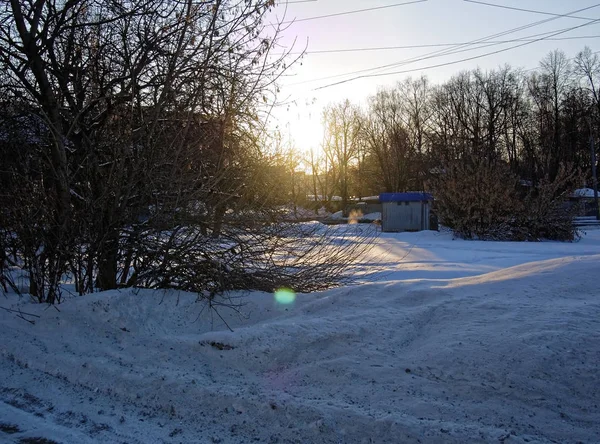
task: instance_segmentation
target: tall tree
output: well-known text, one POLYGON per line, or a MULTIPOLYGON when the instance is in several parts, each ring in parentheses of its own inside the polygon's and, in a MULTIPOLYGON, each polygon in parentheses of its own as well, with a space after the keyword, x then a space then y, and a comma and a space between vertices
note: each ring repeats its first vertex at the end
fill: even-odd
POLYGON ((378 176, 381 181, 382 190, 389 192, 406 191, 413 183, 413 147, 410 140, 410 136, 405 123, 402 100, 398 89, 379 90, 376 95, 370 99, 367 117, 363 126, 364 139, 370 155, 376 160, 378 167, 378 176))
POLYGON ((129 228, 147 217, 159 224, 189 204, 202 202, 206 223, 217 234, 227 208, 235 202, 244 179, 244 151, 254 149, 253 127, 257 119, 256 108, 284 68, 282 57, 270 57, 280 31, 264 32, 264 20, 273 0, 218 0, 201 3, 190 0, 132 0, 121 2, 106 0, 10 0, 0 9, 0 60, 5 96, 14 108, 20 107, 43 123, 45 136, 34 143, 38 148, 31 152, 44 167, 42 206, 47 216, 42 227, 43 247, 29 259, 33 293, 49 302, 54 302, 60 278, 78 251, 86 265, 81 290, 116 288, 119 245, 135 241, 136 231, 129 228))
POLYGON ((552 181, 557 176, 561 163, 565 157, 565 152, 562 143, 563 130, 561 117, 563 102, 572 84, 572 71, 570 61, 562 51, 556 50, 549 53, 540 64, 540 75, 534 74, 530 81, 530 91, 536 106, 536 113, 539 124, 539 136, 541 165, 543 169, 543 174, 549 176, 552 181))
POLYGON ((337 183, 342 201, 342 207, 344 210, 347 206, 349 197, 349 186, 351 162, 355 160, 359 152, 361 122, 359 109, 350 103, 348 99, 340 103, 331 105, 326 108, 323 113, 323 120, 325 128, 325 137, 324 150, 329 161, 330 168, 337 171, 337 183))

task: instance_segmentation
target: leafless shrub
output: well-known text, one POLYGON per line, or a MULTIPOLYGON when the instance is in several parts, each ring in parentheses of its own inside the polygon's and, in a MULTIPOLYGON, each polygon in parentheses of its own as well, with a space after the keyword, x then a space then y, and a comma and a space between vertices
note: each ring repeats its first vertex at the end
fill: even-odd
MULTIPOLYGON (((239 210, 237 202, 244 199, 255 211, 263 206, 258 192, 252 195, 244 190, 262 188, 262 183, 253 183, 261 157, 259 141, 269 103, 274 103, 277 79, 295 60, 278 49, 281 26, 267 22, 267 15, 275 3, 271 0, 228 0, 203 4, 190 1, 143 0, 126 2, 76 0, 67 2, 44 0, 37 2, 9 2, 0 9, 0 98, 6 101, 6 115, 0 120, 2 144, 2 204, 9 214, 1 219, 4 252, 0 264, 5 286, 7 257, 30 275, 29 291, 41 302, 60 302, 61 280, 69 274, 80 294, 132 285, 166 288, 170 287, 214 291, 241 287, 246 267, 247 253, 235 255, 227 249, 248 242, 256 246, 264 236, 250 224, 226 225, 227 212, 239 210), (224 259, 232 264, 227 283, 221 278, 224 259), (36 124, 3 127, 23 116, 36 124)), ((252 258, 261 250, 255 246, 252 258)))
POLYGON ((435 208, 442 223, 452 228, 458 236, 469 239, 476 238, 491 238, 504 237, 512 219, 522 208, 517 196, 516 188, 518 180, 507 168, 500 164, 494 164, 474 158, 463 159, 447 164, 441 173, 435 176, 431 181, 435 199, 435 208))
POLYGON ((501 162, 492 162, 471 157, 449 163, 442 172, 431 180, 431 185, 434 191, 436 211, 444 224, 453 229, 457 236, 469 239, 510 240, 573 240, 578 235, 573 223, 573 215, 564 202, 566 191, 575 181, 576 173, 563 168, 553 181, 546 179, 528 190, 520 189, 518 177, 511 173, 507 165, 501 162))
POLYGON ((573 223, 576 208, 566 205, 566 198, 574 183, 580 183, 581 179, 578 172, 567 167, 561 167, 558 172, 556 177, 552 182, 548 178, 542 179, 537 186, 529 192, 524 200, 524 207, 513 229, 513 237, 519 240, 535 240, 548 239, 566 241, 570 241, 578 238, 578 232, 573 223))
POLYGON ((250 228, 225 225, 224 232, 217 238, 205 235, 199 227, 179 226, 167 231, 148 230, 139 236, 136 242, 138 246, 131 260, 131 269, 122 271, 128 275, 127 285, 149 288, 172 288, 199 293, 209 298, 230 290, 260 290, 270 292, 282 288, 288 288, 298 292, 311 292, 350 282, 352 278, 350 271, 353 264, 372 244, 377 232, 371 229, 364 231, 357 225, 344 229, 332 229, 319 224, 294 224, 272 223, 250 228))

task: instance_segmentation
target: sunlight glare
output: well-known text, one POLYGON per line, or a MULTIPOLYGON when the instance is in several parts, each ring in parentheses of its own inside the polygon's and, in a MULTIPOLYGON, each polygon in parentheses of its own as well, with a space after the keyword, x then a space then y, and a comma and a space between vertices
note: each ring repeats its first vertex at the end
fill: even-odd
POLYGON ((290 289, 286 288, 281 288, 276 291, 274 295, 275 300, 278 304, 287 305, 291 304, 296 300, 296 295, 294 291, 290 289))
POLYGON ((297 109, 296 112, 289 113, 283 117, 289 119, 286 125, 294 142, 296 150, 299 152, 307 153, 311 150, 319 154, 321 153, 321 145, 323 137, 323 129, 319 113, 315 110, 311 109, 305 105, 305 109, 297 109))

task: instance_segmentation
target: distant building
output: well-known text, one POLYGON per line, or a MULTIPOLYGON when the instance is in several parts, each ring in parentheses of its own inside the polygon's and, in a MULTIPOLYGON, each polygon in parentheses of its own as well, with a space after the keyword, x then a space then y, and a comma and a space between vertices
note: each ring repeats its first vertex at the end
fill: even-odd
POLYGON ((597 211, 596 208, 596 203, 594 197, 594 189, 590 188, 583 188, 579 189, 576 189, 569 197, 570 202, 574 205, 578 205, 578 216, 596 216, 597 211))
MULTIPOLYGON (((428 193, 418 192, 407 192, 403 193, 383 193, 378 197, 382 205, 382 232, 396 232, 430 230, 430 221, 431 203, 433 199, 432 195, 428 193)), ((436 230, 438 227, 431 227, 436 230)))

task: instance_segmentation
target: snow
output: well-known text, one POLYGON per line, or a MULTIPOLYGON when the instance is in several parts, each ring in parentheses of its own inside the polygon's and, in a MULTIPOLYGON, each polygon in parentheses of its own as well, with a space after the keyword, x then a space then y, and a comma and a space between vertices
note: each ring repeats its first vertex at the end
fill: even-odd
POLYGON ((361 219, 368 220, 372 221, 381 220, 381 212, 371 212, 373 213, 368 213, 361 216, 361 219))
MULTIPOLYGON (((361 211, 357 211, 350 214, 350 219, 361 220, 375 221, 381 219, 381 212, 377 212, 369 213, 363 215, 361 211)), ((328 216, 328 219, 333 220, 343 220, 348 219, 344 216, 342 211, 338 211, 328 216)))
MULTIPOLYGON (((590 231, 577 243, 515 243, 454 240, 448 232, 382 233, 372 250, 355 269, 360 284, 312 294, 299 294, 291 305, 277 304, 270 293, 231 294, 234 303, 243 303, 238 312, 219 311, 234 332, 229 331, 216 314, 196 301, 196 295, 166 291, 126 290, 100 293, 70 300, 56 308, 34 304, 13 294, 0 298, 0 307, 19 311, 30 323, 5 310, 0 310, 0 443, 38 437, 61 443, 243 443, 319 443, 504 442, 508 443, 597 442, 600 435, 600 302, 597 283, 600 270, 600 231, 590 231)), ((367 224, 360 229, 377 229, 367 224)))
POLYGON ((594 198, 594 189, 588 188, 583 188, 581 189, 576 189, 573 194, 575 197, 594 198))
POLYGON ((315 214, 315 210, 305 208, 298 206, 294 209, 294 207, 290 205, 291 206, 286 206, 281 209, 282 214, 284 214, 287 220, 292 220, 318 218, 323 218, 329 216, 330 212, 323 207, 319 208, 315 214))
POLYGON ((315 195, 309 194, 308 196, 307 194, 307 199, 313 201, 325 201, 340 202, 343 200, 341 196, 334 196, 336 195, 331 196, 319 195, 315 195))

